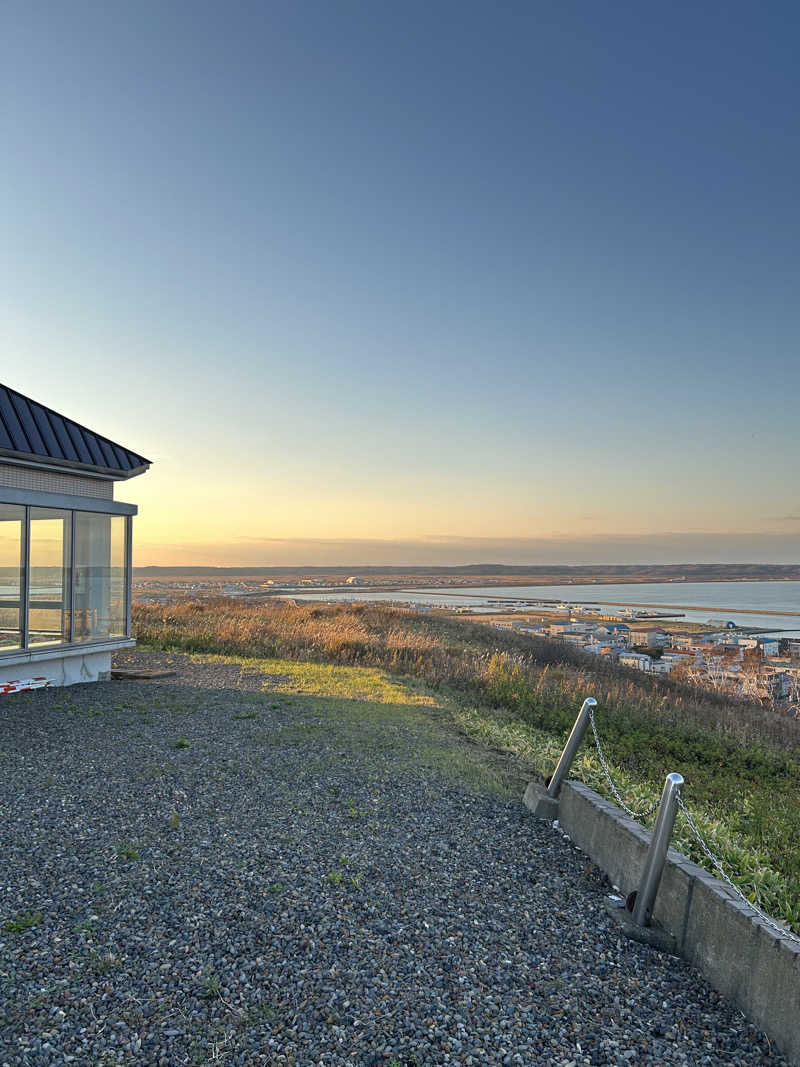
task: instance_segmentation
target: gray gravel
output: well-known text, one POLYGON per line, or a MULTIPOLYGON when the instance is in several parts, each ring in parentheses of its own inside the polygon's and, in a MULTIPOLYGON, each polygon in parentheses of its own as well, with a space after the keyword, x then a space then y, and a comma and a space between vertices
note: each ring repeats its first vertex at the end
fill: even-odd
MULTIPOLYGON (((229 664, 204 664, 174 655, 179 677, 155 681, 119 681, 1 698, 0 921, 30 928, 0 932, 0 1064, 293 1064, 297 1065, 568 1064, 782 1064, 763 1036, 683 962, 621 938, 602 910, 608 883, 558 831, 533 820, 518 800, 483 791, 474 774, 475 748, 404 712, 367 713, 355 703, 277 694, 272 681, 229 664)), ((127 665, 163 665, 168 657, 138 652, 121 657, 127 665)))

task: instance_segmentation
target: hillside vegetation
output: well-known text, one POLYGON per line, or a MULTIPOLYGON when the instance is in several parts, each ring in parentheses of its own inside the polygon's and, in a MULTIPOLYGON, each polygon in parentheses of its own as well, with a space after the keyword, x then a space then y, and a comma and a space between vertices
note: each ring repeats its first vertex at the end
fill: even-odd
MULTIPOLYGON (((726 869, 746 895, 800 931, 800 724, 755 705, 698 691, 667 679, 653 679, 591 658, 562 644, 529 639, 472 622, 366 604, 317 605, 278 601, 254 604, 221 599, 160 605, 135 605, 134 618, 138 640, 155 647, 254 658, 281 657, 292 660, 369 666, 422 682, 454 725, 475 739, 520 757, 541 777, 550 773, 582 700, 590 694, 598 700, 597 724, 616 780, 629 805, 639 810, 658 797, 666 773, 677 770, 685 777, 684 798, 726 869)), ((574 775, 609 796, 591 735, 573 769, 574 775)), ((676 846, 701 865, 708 866, 681 817, 676 828, 676 846)))

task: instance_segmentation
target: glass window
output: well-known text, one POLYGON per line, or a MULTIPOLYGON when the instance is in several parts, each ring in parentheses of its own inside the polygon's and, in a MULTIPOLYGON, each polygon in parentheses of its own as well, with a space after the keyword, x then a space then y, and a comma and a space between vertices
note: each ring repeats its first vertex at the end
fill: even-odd
POLYGON ((109 614, 110 626, 110 636, 125 637, 127 621, 126 616, 127 586, 129 579, 126 568, 127 560, 126 546, 127 522, 125 516, 112 516, 110 520, 111 530, 111 551, 110 555, 111 587, 110 610, 109 614))
POLYGON ((75 515, 74 594, 75 614, 72 641, 92 641, 125 636, 126 616, 126 517, 76 511, 75 515))
POLYGON ((22 645, 23 586, 24 558, 23 554, 25 509, 21 506, 0 504, 0 650, 17 649, 22 645))
POLYGON ((31 507, 30 512, 30 570, 28 647, 70 641, 70 567, 71 511, 31 507))

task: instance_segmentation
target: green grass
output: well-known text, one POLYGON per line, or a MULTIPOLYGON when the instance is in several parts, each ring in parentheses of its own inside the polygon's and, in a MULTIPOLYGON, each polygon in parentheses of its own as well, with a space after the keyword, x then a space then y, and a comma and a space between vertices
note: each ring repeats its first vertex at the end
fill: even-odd
POLYGON ((121 964, 119 960, 110 952, 100 953, 92 950, 88 957, 88 965, 93 972, 98 975, 106 975, 120 968, 121 964))
POLYGON ((43 913, 39 911, 35 912, 23 912, 19 913, 4 923, 2 927, 4 932, 12 934, 20 934, 37 925, 43 920, 43 913))
MULTIPOLYGON (((319 743, 308 772, 331 765, 326 743, 366 760, 393 755, 397 730, 411 738, 415 764, 469 787, 519 798, 524 777, 551 773, 583 699, 590 694, 598 699, 597 722, 614 777, 629 806, 641 811, 659 796, 666 773, 678 770, 685 778, 683 796, 700 829, 736 884, 753 901, 800 932, 800 751, 798 725, 753 705, 737 704, 597 665, 576 661, 563 649, 521 653, 525 640, 467 622, 416 616, 373 606, 339 608, 226 606, 179 609, 155 625, 155 615, 136 611, 144 636, 159 647, 200 649, 204 660, 234 662, 268 677, 262 699, 269 709, 277 691, 296 719, 289 728, 255 731, 254 744, 319 743), (480 744, 471 746, 454 741, 457 732, 480 744)), ((590 732, 571 774, 610 798, 590 732)), ((674 844, 707 870, 708 863, 679 815, 674 844)), ((354 803, 346 808, 356 835, 364 814, 354 803)))
POLYGON ((204 975, 202 982, 202 994, 207 998, 212 999, 221 997, 221 983, 219 978, 214 972, 204 975))
MULTIPOLYGON (((731 741, 665 725, 659 728, 599 707, 596 716, 598 731, 616 783, 629 808, 643 811, 659 798, 666 774, 678 770, 685 779, 682 795, 699 829, 727 872, 748 899, 800 931, 800 820, 797 799, 800 771, 795 753, 781 755, 760 746, 740 746, 731 741)), ((574 704, 556 719, 550 706, 539 711, 529 693, 506 697, 506 705, 492 708, 469 706, 455 699, 449 703, 453 720, 467 735, 487 745, 518 755, 543 778, 552 773, 580 705, 574 704)), ((572 776, 614 801, 603 772, 591 732, 587 736, 570 772, 572 776)), ((682 815, 678 817, 672 844, 699 865, 715 874, 682 815)), ((653 816, 643 822, 651 827, 653 816)))
MULTIPOLYGON (((241 666, 243 672, 269 676, 263 687, 265 693, 277 692, 294 695, 320 696, 384 704, 435 705, 435 698, 413 679, 394 679, 383 671, 370 667, 355 667, 324 663, 302 662, 284 658, 214 654, 204 654, 197 657, 200 662, 234 664, 241 666)), ((247 713, 233 716, 237 719, 257 717, 258 713, 247 713)), ((271 709, 281 706, 270 699, 268 705, 271 709)))
POLYGON ((130 862, 135 862, 141 860, 141 855, 137 846, 133 843, 128 842, 124 842, 116 845, 116 852, 117 858, 130 862))

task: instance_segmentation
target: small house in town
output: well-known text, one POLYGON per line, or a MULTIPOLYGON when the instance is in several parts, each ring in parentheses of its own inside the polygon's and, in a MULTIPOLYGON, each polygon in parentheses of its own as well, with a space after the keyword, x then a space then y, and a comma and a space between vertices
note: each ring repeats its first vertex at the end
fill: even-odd
POLYGON ((114 500, 114 483, 146 472, 149 460, 5 386, 0 383, 0 689, 5 691, 34 680, 39 684, 63 685, 109 678, 112 651, 131 646, 131 526, 137 507, 114 500))

